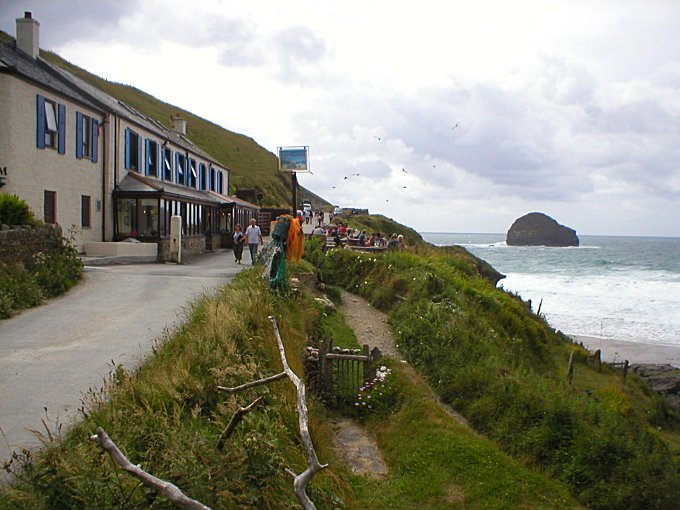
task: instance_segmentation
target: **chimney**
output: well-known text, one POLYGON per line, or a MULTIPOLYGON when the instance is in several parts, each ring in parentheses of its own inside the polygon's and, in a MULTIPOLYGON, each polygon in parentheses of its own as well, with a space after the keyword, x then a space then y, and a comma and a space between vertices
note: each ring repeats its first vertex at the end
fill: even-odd
POLYGON ((16 41, 17 49, 20 50, 35 60, 39 53, 39 22, 31 17, 33 13, 26 11, 23 18, 16 18, 16 41))
POLYGON ((183 119, 178 115, 171 115, 172 127, 173 131, 181 135, 186 135, 187 121, 183 119))

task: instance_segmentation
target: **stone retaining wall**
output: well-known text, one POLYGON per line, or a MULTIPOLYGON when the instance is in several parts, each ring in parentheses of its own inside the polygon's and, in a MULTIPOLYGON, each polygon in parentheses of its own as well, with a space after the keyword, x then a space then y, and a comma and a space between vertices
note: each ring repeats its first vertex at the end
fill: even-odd
MULTIPOLYGON (((206 236, 182 236, 182 256, 202 253, 206 251, 206 236)), ((163 239, 158 243, 159 247, 158 252, 160 262, 166 262, 170 260, 170 239, 163 239)))
POLYGON ((26 263, 30 261, 34 254, 54 248, 58 246, 62 237, 62 228, 58 225, 48 225, 36 227, 14 227, 10 228, 3 225, 0 229, 0 262, 19 262, 26 263))

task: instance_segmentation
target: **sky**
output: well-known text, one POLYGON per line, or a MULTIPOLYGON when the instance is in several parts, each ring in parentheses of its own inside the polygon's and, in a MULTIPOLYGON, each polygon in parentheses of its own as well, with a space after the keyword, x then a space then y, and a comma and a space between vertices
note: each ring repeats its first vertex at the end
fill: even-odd
POLYGON ((299 183, 338 206, 367 208, 425 232, 506 232, 515 219, 531 211, 543 212, 582 234, 663 236, 680 237, 680 2, 673 0, 578 0, 372 1, 168 0, 0 0, 0 28, 15 36, 15 19, 28 9, 40 23, 40 45, 99 76, 136 87, 232 130, 249 136, 274 153, 279 146, 309 146, 311 174, 299 174, 299 183))

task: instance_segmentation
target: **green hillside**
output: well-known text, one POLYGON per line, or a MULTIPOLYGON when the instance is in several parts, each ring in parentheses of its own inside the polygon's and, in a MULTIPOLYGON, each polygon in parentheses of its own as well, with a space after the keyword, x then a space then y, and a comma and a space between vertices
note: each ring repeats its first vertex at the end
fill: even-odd
MULTIPOLYGON (((133 86, 107 81, 67 61, 55 53, 41 49, 41 57, 59 66, 85 81, 170 128, 170 115, 178 114, 187 120, 187 136, 231 171, 229 192, 233 194, 238 188, 255 188, 265 193, 261 205, 267 207, 288 207, 290 203, 290 175, 278 171, 277 157, 248 136, 233 132, 198 116, 180 107, 166 103, 133 86)), ((11 42, 14 38, 0 31, 0 42, 11 42)), ((311 192, 303 189, 302 194, 311 192)))

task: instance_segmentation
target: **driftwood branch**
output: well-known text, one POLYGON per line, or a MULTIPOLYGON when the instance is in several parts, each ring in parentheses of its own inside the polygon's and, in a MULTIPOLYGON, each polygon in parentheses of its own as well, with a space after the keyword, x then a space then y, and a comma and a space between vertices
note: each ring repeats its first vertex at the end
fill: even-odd
POLYGON ((166 497, 179 508, 189 510, 210 510, 210 508, 197 501, 186 496, 178 487, 171 483, 160 479, 146 472, 138 465, 132 464, 103 429, 98 427, 95 434, 90 437, 91 441, 99 442, 102 447, 122 469, 137 477, 145 484, 160 494, 166 497))
POLYGON ((261 396, 245 407, 239 407, 232 416, 227 426, 220 435, 217 444, 217 449, 222 450, 225 441, 229 439, 238 425, 242 420, 245 414, 249 413, 254 407, 258 403, 262 400, 263 396, 261 396))
POLYGON ((308 412, 306 400, 306 389, 304 383, 290 368, 287 361, 285 350, 279 331, 276 319, 272 316, 268 316, 273 326, 284 371, 296 388, 297 392, 297 409, 300 433, 307 456, 307 469, 298 475, 296 475, 289 470, 286 470, 292 475, 294 475, 294 486, 295 494, 302 508, 306 510, 315 510, 316 508, 314 504, 306 493, 306 488, 314 475, 319 471, 327 466, 320 464, 314 448, 308 426, 308 412))
POLYGON ((271 382, 285 378, 287 375, 285 371, 278 374, 247 383, 241 385, 236 387, 231 387, 217 386, 218 390, 229 393, 233 393, 257 386, 270 383, 271 382))

